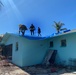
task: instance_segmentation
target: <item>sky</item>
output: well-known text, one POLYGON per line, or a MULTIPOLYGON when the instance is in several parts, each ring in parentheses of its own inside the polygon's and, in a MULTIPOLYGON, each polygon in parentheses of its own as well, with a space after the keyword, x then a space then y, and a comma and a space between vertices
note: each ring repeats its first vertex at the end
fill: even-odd
POLYGON ((19 24, 23 24, 27 26, 28 30, 25 34, 30 35, 30 31, 29 28, 32 23, 33 23, 36 28, 35 33, 36 36, 37 34, 37 28, 40 27, 42 32, 42 36, 48 36, 54 33, 56 33, 56 31, 54 27, 53 28, 54 21, 58 22, 60 21, 65 24, 63 27, 63 28, 72 29, 70 30, 75 29, 76 29, 76 21, 75 23, 76 19, 76 0, 2 0, 3 5, 0 11, 0 34, 3 34, 7 32, 9 33, 13 33, 18 34, 19 24))

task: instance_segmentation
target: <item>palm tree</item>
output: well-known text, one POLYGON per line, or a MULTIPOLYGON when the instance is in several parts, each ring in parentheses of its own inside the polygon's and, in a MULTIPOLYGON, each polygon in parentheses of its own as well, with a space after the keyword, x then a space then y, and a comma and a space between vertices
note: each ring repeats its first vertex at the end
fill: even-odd
POLYGON ((60 22, 61 21, 57 22, 54 21, 54 25, 53 25, 55 28, 58 34, 61 30, 63 28, 61 27, 65 24, 60 22))

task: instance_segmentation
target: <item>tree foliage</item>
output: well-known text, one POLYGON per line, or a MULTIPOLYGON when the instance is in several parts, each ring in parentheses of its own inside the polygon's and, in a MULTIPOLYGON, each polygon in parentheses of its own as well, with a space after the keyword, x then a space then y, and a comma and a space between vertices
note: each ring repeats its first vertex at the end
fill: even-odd
POLYGON ((59 22, 61 21, 58 22, 54 21, 54 25, 53 25, 57 32, 58 34, 62 28, 64 24, 65 23, 59 22))

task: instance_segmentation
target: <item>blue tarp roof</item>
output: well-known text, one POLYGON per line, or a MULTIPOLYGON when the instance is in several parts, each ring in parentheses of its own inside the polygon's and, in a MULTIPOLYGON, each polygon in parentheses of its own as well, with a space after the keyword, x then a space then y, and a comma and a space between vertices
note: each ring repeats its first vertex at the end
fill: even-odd
POLYGON ((32 36, 24 35, 26 36, 22 36, 22 37, 32 40, 39 40, 46 39, 46 37, 44 37, 32 36))
POLYGON ((29 35, 25 35, 23 36, 18 34, 8 33, 9 35, 13 35, 26 38, 32 40, 43 40, 49 38, 51 37, 49 36, 40 36, 32 35, 34 36, 29 35))

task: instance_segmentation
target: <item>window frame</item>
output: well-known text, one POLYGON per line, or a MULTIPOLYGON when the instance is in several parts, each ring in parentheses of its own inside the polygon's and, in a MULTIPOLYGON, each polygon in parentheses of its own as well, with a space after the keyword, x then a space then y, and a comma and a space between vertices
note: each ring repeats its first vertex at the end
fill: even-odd
POLYGON ((50 41, 50 48, 54 47, 54 45, 53 41, 50 41))
POLYGON ((61 47, 66 47, 67 46, 66 39, 62 39, 61 42, 61 47))
POLYGON ((16 51, 18 51, 19 46, 17 41, 16 43, 16 51))

